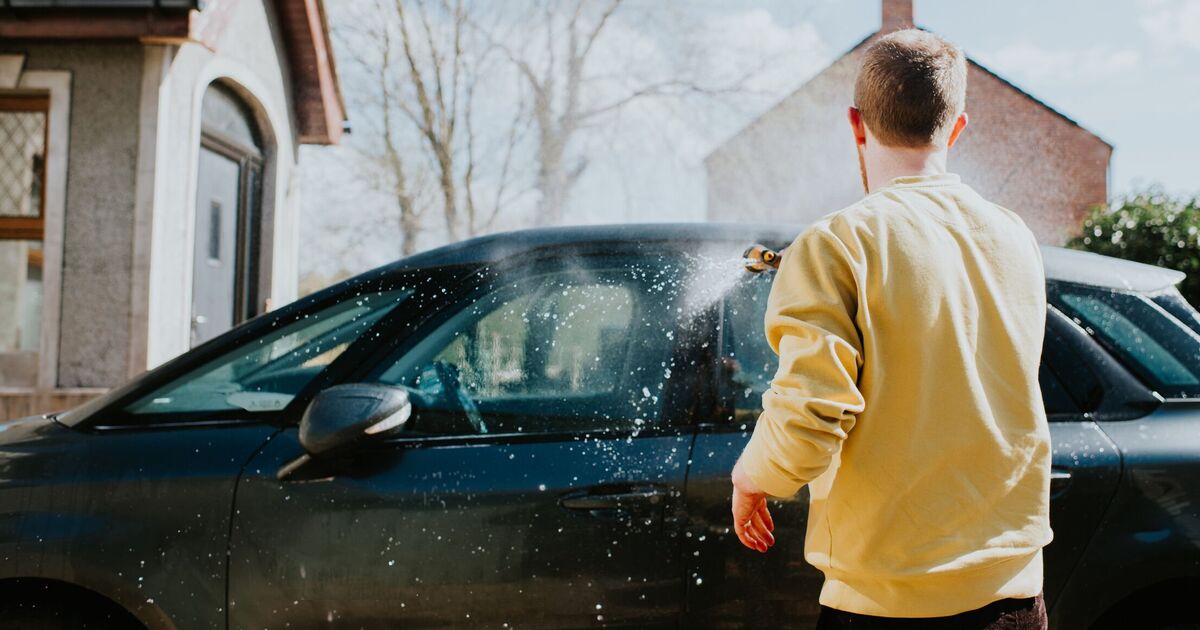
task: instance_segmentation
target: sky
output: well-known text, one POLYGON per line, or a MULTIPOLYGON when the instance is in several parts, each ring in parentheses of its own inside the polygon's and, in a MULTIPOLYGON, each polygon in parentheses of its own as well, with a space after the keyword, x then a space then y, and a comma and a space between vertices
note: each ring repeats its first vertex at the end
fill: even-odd
MULTIPOLYGON (((915 23, 955 42, 972 58, 1114 145, 1109 194, 1117 196, 1156 184, 1175 194, 1200 194, 1200 0, 1005 0, 1001 2, 963 2, 959 0, 915 0, 915 23)), ((670 26, 685 16, 689 35, 709 43, 702 63, 715 77, 758 67, 750 81, 753 94, 733 102, 634 103, 581 138, 589 153, 588 167, 571 196, 568 223, 704 220, 705 209, 704 157, 713 149, 879 27, 879 0, 691 0, 650 4, 659 19, 628 19, 609 28, 612 57, 635 44, 648 65, 667 53, 670 26)), ((301 152, 302 168, 316 176, 306 178, 304 231, 317 240, 326 238, 331 186, 320 175, 337 162, 337 149, 306 147, 301 152)), ((347 270, 358 271, 394 258, 395 248, 366 244, 375 251, 347 270)), ((330 262, 316 258, 303 271, 329 272, 330 262)), ((356 120, 351 109, 351 127, 370 128, 369 121, 356 120)), ((354 213, 337 213, 336 220, 354 220, 354 213)), ((336 10, 331 16, 332 28, 339 28, 336 10)))
MULTIPOLYGON (((959 0, 915 0, 915 23, 955 42, 975 61, 994 71, 1114 145, 1111 191, 1117 195, 1154 182, 1180 193, 1200 193, 1200 51, 1200 0, 1005 0, 1001 2, 963 2, 959 0)), ((766 9, 778 28, 793 28, 798 21, 810 22, 834 51, 844 51, 878 27, 878 0, 824 0, 808 12, 789 1, 758 3, 743 2, 709 3, 736 11, 766 9)))
POLYGON ((1015 0, 964 3, 947 0, 917 0, 916 22, 958 43, 973 59, 1003 76, 1114 145, 1110 191, 1117 195, 1154 183, 1180 194, 1200 194, 1200 45, 1200 0, 1160 0, 1044 1, 1015 0))

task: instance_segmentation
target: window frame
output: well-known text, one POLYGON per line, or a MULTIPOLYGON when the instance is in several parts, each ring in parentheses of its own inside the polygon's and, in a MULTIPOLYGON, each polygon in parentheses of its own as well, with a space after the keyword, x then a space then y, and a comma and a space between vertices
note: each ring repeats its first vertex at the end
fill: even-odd
POLYGON ((1200 335, 1200 314, 1174 286, 1173 288, 1146 295, 1146 297, 1156 304, 1190 330, 1200 335))
POLYGON ((46 191, 49 182, 47 176, 50 148, 51 98, 49 94, 41 93, 0 93, 0 112, 37 112, 43 114, 43 156, 41 168, 36 175, 40 180, 40 191, 38 211, 36 216, 25 216, 0 214, 0 240, 28 240, 45 241, 46 191))
POLYGON ((51 96, 48 92, 11 91, 0 91, 0 113, 17 112, 34 112, 42 114, 42 156, 40 168, 32 175, 37 178, 40 192, 36 215, 12 215, 0 214, 0 241, 36 242, 39 248, 26 250, 26 268, 36 264, 41 277, 41 298, 36 349, 30 350, 19 347, 0 352, 0 372, 17 372, 21 374, 14 383, 0 383, 1 386, 19 383, 34 384, 44 380, 46 371, 39 363, 45 354, 44 349, 48 335, 58 335, 56 330, 46 330, 51 327, 46 316, 50 285, 50 272, 48 268, 46 231, 47 195, 50 179, 48 175, 50 155, 51 96))
MULTIPOLYGON (((265 163, 261 150, 211 129, 204 129, 201 134, 201 148, 209 150, 238 164, 238 198, 235 252, 235 279, 233 316, 234 326, 259 314, 266 308, 257 299, 263 289, 261 276, 262 260, 262 186, 265 163)), ((197 212, 204 211, 197 206, 197 212)))
MULTIPOLYGON (((713 415, 717 418, 714 424, 730 427, 736 431, 751 430, 757 421, 759 414, 755 414, 753 419, 743 422, 737 422, 736 389, 726 390, 726 384, 722 369, 723 363, 731 354, 736 343, 734 337, 737 333, 737 327, 732 325, 732 315, 729 297, 733 294, 732 290, 718 302, 719 311, 717 315, 720 322, 719 328, 715 333, 716 360, 711 372, 716 382, 713 388, 716 406, 713 415)), ((762 278, 771 278, 769 284, 774 285, 774 270, 765 273, 749 274, 739 280, 739 284, 762 282, 762 278)), ((776 368, 778 365, 778 355, 775 359, 776 368)))
MULTIPOLYGON (((1189 335, 1200 341, 1200 336, 1154 300, 1151 295, 1144 293, 1063 281, 1048 282, 1047 301, 1074 323, 1098 346, 1153 395, 1162 400, 1194 400, 1200 396, 1200 385, 1170 385, 1158 382, 1144 367, 1114 344, 1107 335, 1096 330, 1068 304, 1063 303, 1061 294, 1064 290, 1090 293, 1126 296, 1137 300, 1166 319, 1158 325, 1166 325, 1174 323, 1180 334, 1189 335)), ((1144 330, 1139 323, 1134 323, 1140 330, 1144 330)), ((1192 372, 1195 376, 1200 377, 1200 372, 1192 372)), ((1185 364, 1189 371, 1195 368, 1185 364)))
MULTIPOLYGON (((45 127, 46 139, 44 149, 41 209, 39 217, 42 248, 42 292, 40 337, 37 350, 33 352, 0 352, 0 372, 13 375, 12 379, 0 382, 2 387, 51 389, 58 386, 58 367, 61 296, 68 157, 70 153, 71 90, 72 80, 70 70, 23 70, 13 84, 0 89, 0 97, 44 97, 48 102, 45 127)), ((21 220, 9 224, 26 231, 28 224, 21 226, 21 220)))
MULTIPOLYGON (((1102 378, 1097 372, 1096 366, 1080 355, 1076 348, 1071 347, 1070 337, 1073 333, 1069 317, 1048 303, 1042 352, 1039 362, 1039 371, 1044 367, 1063 389, 1063 393, 1074 405, 1076 410, 1072 412, 1052 412, 1048 409, 1044 410, 1050 423, 1090 420, 1099 409, 1107 391, 1102 378), (1071 375, 1066 372, 1066 367, 1063 363, 1071 360, 1083 370, 1087 383, 1088 392, 1082 395, 1073 385, 1071 375), (1100 392, 1099 399, 1093 394, 1098 388, 1100 392), (1049 348, 1050 343, 1056 344, 1049 348)), ((1042 397, 1044 406, 1045 398, 1044 393, 1042 397)))

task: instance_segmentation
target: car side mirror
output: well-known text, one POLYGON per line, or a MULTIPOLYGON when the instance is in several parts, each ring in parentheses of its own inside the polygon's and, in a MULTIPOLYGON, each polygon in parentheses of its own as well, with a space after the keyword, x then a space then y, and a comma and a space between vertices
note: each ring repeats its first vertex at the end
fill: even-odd
POLYGON ((283 467, 277 475, 282 480, 311 459, 346 450, 373 436, 401 428, 413 413, 408 389, 378 384, 354 383, 335 386, 322 391, 310 402, 301 419, 299 427, 299 442, 307 453, 283 467))
POLYGON ((306 452, 315 457, 340 450, 372 435, 383 433, 403 426, 410 417, 412 409, 407 390, 401 388, 377 384, 356 383, 335 386, 322 391, 312 400, 301 419, 299 430, 299 439, 306 452))

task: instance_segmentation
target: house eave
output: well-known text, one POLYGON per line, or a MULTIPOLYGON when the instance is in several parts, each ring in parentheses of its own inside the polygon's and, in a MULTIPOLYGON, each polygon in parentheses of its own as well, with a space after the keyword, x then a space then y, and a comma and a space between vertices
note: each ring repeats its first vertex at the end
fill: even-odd
POLYGON ((111 40, 139 40, 150 38, 187 39, 191 32, 191 10, 166 12, 158 10, 122 10, 68 8, 51 10, 16 10, 4 5, 0 9, 0 40, 111 40))
MULTIPOLYGON (((205 4, 203 0, 6 0, 0 1, 0 40, 114 41, 133 40, 151 44, 179 45, 190 42, 210 46, 200 24, 205 4)), ((322 0, 272 0, 278 16, 286 60, 291 70, 293 98, 298 140, 303 144, 335 145, 342 136, 346 113, 340 89, 322 0)))
POLYGON ((294 99, 300 143, 329 145, 338 143, 343 132, 343 124, 347 119, 338 79, 322 0, 276 0, 275 4, 278 12, 289 64, 292 70, 294 99))
POLYGON ((1054 107, 1023 89, 996 72, 990 69, 968 56, 968 62, 973 66, 991 76, 1037 105, 1042 107, 1064 121, 1087 133, 1109 147, 1110 150, 1114 148, 1113 144, 1054 107))

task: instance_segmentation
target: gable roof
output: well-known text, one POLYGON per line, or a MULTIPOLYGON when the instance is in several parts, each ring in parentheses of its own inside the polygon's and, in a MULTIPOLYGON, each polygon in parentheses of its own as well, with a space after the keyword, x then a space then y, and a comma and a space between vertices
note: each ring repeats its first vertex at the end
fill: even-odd
MULTIPOLYGON (((814 75, 762 113, 743 126, 711 150, 705 157, 705 162, 733 140, 777 109, 781 107, 794 95, 804 90, 818 77, 841 60, 854 54, 859 50, 885 33, 881 29, 869 34, 840 55, 824 69, 814 75)), ((1068 116, 967 55, 968 63, 994 78, 1035 104, 1047 110, 1059 118, 1094 137, 1112 149, 1114 145, 1068 116)), ((933 32, 921 26, 914 26, 920 31, 933 32)))
POLYGON ((1096 133, 1088 129, 1072 118, 1007 79, 1001 75, 974 60, 968 56, 968 62, 972 65, 996 79, 1034 103, 1044 108, 1063 120, 1091 135, 1099 140, 1111 148, 1115 148, 1112 144, 1096 133))

